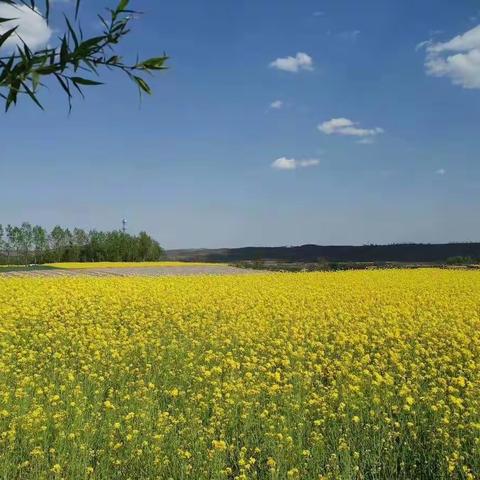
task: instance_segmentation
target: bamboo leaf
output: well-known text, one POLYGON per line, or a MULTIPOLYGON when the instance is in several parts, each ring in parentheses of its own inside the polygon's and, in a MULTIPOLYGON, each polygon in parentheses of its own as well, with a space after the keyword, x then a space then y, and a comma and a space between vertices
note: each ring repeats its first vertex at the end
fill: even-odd
POLYGON ((79 13, 81 0, 76 0, 75 13, 75 19, 77 19, 79 13))
POLYGON ((67 27, 71 35, 75 45, 76 50, 77 49, 79 45, 79 42, 76 34, 67 16, 65 14, 64 17, 67 25, 67 27))
POLYGON ((142 91, 150 95, 151 95, 152 92, 151 89, 145 80, 140 77, 133 75, 132 74, 132 78, 137 85, 138 85, 141 90, 142 91))
POLYGON ((141 62, 136 65, 139 68, 150 70, 159 70, 167 68, 164 64, 168 59, 168 57, 164 56, 162 57, 157 57, 151 58, 141 62))
POLYGON ((116 12, 119 13, 125 10, 129 3, 129 0, 120 0, 120 1, 116 9, 116 12))
POLYGON ((4 33, 5 34, 0 35, 0 47, 4 44, 13 33, 17 30, 18 26, 17 26, 13 28, 4 33))
POLYGON ((31 90, 25 82, 22 82, 22 85, 26 92, 34 102, 40 109, 44 110, 44 108, 37 98, 33 91, 31 90))
POLYGON ((96 81, 88 79, 87 79, 80 77, 70 77, 70 80, 75 83, 81 85, 86 85, 90 86, 101 85, 104 83, 96 81))

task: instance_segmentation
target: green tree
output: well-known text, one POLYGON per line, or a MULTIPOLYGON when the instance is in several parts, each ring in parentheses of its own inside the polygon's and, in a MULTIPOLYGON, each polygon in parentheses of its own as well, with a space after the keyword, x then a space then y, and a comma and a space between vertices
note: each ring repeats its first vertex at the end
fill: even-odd
POLYGON ((60 226, 56 225, 52 230, 49 236, 49 241, 51 249, 51 260, 55 262, 60 262, 63 258, 64 252, 66 245, 66 235, 64 229, 60 226))
POLYGON ((3 239, 4 235, 4 231, 3 226, 4 225, 0 224, 0 252, 2 252, 4 247, 4 241, 3 239))
POLYGON ((6 263, 9 264, 10 260, 10 256, 12 248, 11 240, 12 238, 12 232, 13 226, 9 224, 5 227, 4 234, 5 237, 4 242, 4 246, 7 258, 7 259, 6 263))
POLYGON ((160 259, 164 253, 159 244, 149 236, 146 232, 142 231, 139 235, 137 240, 138 244, 138 260, 143 261, 154 261, 160 259))
POLYGON ((85 231, 85 230, 78 228, 74 228, 73 233, 73 241, 75 245, 81 247, 85 246, 88 242, 89 241, 88 236, 88 235, 85 231))
POLYGON ((74 245, 74 237, 71 231, 68 228, 64 230, 64 251, 63 255, 61 259, 63 261, 74 261, 77 259, 76 254, 76 249, 74 245))
POLYGON ((82 229, 78 228, 74 228, 73 233, 73 241, 72 239, 73 244, 74 256, 77 260, 77 261, 81 261, 85 260, 85 248, 89 241, 88 234, 82 229))
POLYGON ((7 254, 9 259, 12 251, 16 253, 17 259, 20 257, 21 239, 21 230, 17 227, 9 224, 6 229, 8 242, 8 247, 7 254))
POLYGON ((33 231, 34 257, 34 262, 35 264, 41 261, 45 258, 48 248, 48 238, 46 230, 42 227, 38 225, 33 227, 33 231))
POLYGON ((147 233, 142 231, 139 235, 138 242, 138 250, 139 256, 142 261, 146 261, 148 257, 148 254, 150 249, 151 241, 150 243, 150 238, 147 234, 147 233))
POLYGON ((32 225, 27 222, 23 222, 19 230, 19 240, 20 250, 24 265, 29 265, 30 253, 33 246, 33 242, 34 238, 32 225))
MULTIPOLYGON (((116 70, 125 74, 136 84, 140 92, 151 93, 150 87, 142 74, 165 69, 168 57, 164 55, 126 63, 117 51, 119 46, 130 31, 130 24, 136 13, 129 9, 130 0, 120 0, 115 8, 107 9, 108 16, 98 15, 104 28, 101 35, 85 38, 79 23, 79 13, 81 0, 76 0, 74 18, 65 17, 65 30, 57 45, 33 52, 22 40, 14 52, 0 57, 0 96, 4 98, 6 110, 16 103, 20 95, 27 96, 38 106, 43 109, 37 95, 39 88, 43 87, 45 79, 52 78, 66 95, 71 109, 71 100, 75 91, 83 95, 83 88, 102 84, 97 78, 102 69, 116 70)), ((42 0, 41 5, 43 9, 39 9, 38 0, 0 0, 0 4, 6 4, 15 7, 21 6, 30 8, 48 21, 50 17, 51 0, 42 0)), ((0 33, 0 50, 7 40, 15 37, 19 25, 15 26, 14 18, 0 18, 0 24, 4 33, 0 33)))
POLYGON ((105 234, 94 230, 89 233, 89 243, 86 249, 86 256, 88 261, 98 262, 107 260, 106 256, 105 247, 105 234))

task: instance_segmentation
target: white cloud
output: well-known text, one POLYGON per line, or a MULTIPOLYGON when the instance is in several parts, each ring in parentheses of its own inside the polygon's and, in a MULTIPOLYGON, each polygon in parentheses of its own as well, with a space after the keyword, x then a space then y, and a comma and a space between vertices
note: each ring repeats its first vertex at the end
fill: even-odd
POLYGON ((270 105, 270 109, 279 109, 283 108, 284 104, 285 103, 281 100, 274 100, 270 105))
POLYGON ((306 168, 316 166, 320 163, 318 159, 305 159, 303 160, 291 159, 284 157, 282 157, 277 159, 271 164, 272 168, 280 170, 294 170, 298 168, 306 168))
POLYGON ((339 33, 339 34, 336 36, 342 40, 349 41, 356 41, 361 32, 359 31, 361 30, 354 30, 352 31, 347 31, 339 33))
POLYGON ((324 16, 325 14, 325 12, 323 11, 315 11, 313 14, 313 16, 317 17, 324 16))
POLYGON ((270 63, 270 67, 289 72, 296 73, 301 70, 305 70, 309 71, 313 70, 313 59, 307 54, 302 52, 298 52, 295 57, 290 56, 283 58, 278 58, 270 63))
POLYGON ((446 170, 442 168, 438 169, 435 173, 438 175, 442 176, 446 174, 446 170))
POLYGON ((372 128, 370 129, 360 128, 358 122, 354 122, 346 118, 335 118, 324 122, 317 127, 319 131, 327 135, 340 135, 344 136, 367 137, 373 137, 378 135, 384 133, 383 129, 379 127, 372 128))
POLYGON ((366 145, 370 145, 374 143, 376 143, 375 142, 374 138, 370 137, 364 137, 357 141, 358 144, 366 145))
POLYGON ((11 18, 11 21, 0 23, 0 34, 4 33, 18 25, 16 32, 3 44, 2 48, 13 49, 18 45, 22 46, 24 41, 32 50, 46 46, 52 35, 52 31, 47 24, 44 18, 36 12, 24 5, 11 6, 0 2, 0 18, 11 18))
POLYGON ((433 42, 432 40, 420 43, 416 48, 425 48, 426 54, 425 68, 428 75, 439 77, 447 77, 455 84, 467 89, 480 89, 480 24, 472 29, 445 42, 433 42))
POLYGON ((415 48, 415 51, 418 51, 431 45, 432 45, 433 41, 431 40, 425 40, 427 41, 423 41, 417 44, 415 48))
POLYGON ((319 165, 320 161, 317 159, 304 159, 306 160, 301 160, 297 162, 298 166, 302 167, 303 168, 315 166, 319 165))

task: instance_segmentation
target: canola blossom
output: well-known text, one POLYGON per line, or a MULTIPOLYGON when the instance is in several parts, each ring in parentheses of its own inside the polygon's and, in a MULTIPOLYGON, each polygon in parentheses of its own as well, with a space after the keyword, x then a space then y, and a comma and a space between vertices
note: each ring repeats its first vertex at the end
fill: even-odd
POLYGON ((480 479, 480 274, 473 271, 432 270, 327 273, 271 274, 239 277, 0 279, 0 479, 373 479, 480 479))

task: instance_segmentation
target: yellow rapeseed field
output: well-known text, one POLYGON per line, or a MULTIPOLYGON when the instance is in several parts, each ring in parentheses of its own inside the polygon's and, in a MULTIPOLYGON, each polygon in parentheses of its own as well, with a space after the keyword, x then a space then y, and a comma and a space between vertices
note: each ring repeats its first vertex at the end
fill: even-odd
POLYGON ((0 479, 279 479, 480 479, 480 272, 433 270, 383 271, 184 278, 110 278, 0 279, 0 479))

